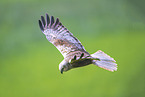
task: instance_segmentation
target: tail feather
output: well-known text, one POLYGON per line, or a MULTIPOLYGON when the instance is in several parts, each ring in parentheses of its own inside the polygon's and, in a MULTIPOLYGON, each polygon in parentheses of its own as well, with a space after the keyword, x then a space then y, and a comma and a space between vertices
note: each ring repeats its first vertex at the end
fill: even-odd
POLYGON ((116 61, 108 55, 103 52, 100 50, 95 53, 90 55, 94 58, 98 58, 101 60, 93 60, 93 64, 97 65, 97 66, 102 68, 113 72, 113 71, 117 71, 117 64, 115 63, 116 61))

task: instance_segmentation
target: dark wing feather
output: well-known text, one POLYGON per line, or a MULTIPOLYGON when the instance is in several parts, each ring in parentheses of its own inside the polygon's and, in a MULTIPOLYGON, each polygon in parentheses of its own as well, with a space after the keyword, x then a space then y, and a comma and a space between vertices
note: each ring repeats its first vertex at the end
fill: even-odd
POLYGON ((58 18, 57 17, 55 21, 54 22, 54 18, 53 16, 49 17, 47 13, 46 15, 46 22, 43 16, 41 16, 41 20, 39 20, 39 25, 41 30, 46 36, 46 37, 48 40, 50 42, 61 52, 64 57, 71 52, 78 51, 86 52, 84 51, 86 51, 79 40, 73 36, 73 35, 68 29, 63 26, 61 22, 60 23, 58 18))

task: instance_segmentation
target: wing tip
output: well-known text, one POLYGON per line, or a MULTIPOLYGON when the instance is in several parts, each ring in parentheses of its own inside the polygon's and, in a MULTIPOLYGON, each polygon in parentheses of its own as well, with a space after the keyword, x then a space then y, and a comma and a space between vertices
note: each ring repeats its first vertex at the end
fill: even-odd
MULTIPOLYGON (((39 26, 42 32, 46 29, 44 28, 48 29, 46 28, 51 29, 55 29, 53 30, 59 29, 57 28, 61 26, 63 29, 64 27, 60 21, 59 22, 59 18, 56 18, 54 21, 54 16, 49 16, 47 12, 45 15, 46 17, 45 19, 44 16, 41 16, 41 19, 37 21, 39 21, 39 26)), ((66 30, 66 29, 65 28, 65 30, 66 30)))
POLYGON ((38 20, 40 29, 42 30, 40 31, 44 31, 44 28, 42 24, 41 20, 38 20))
POLYGON ((49 16, 47 12, 45 15, 48 16, 49 16))
POLYGON ((45 16, 41 16, 41 19, 43 27, 45 27, 46 23, 44 17, 45 16))
POLYGON ((54 16, 51 16, 50 20, 51 22, 50 21, 51 25, 50 23, 51 27, 54 23, 54 16))

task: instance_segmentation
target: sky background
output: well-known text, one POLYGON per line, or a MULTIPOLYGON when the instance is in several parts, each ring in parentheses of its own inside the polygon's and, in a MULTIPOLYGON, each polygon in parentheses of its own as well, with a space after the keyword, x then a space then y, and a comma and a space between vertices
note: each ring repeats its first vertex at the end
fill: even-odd
POLYGON ((0 3, 0 97, 68 97, 136 97, 141 97, 145 96, 144 92, 145 90, 145 70, 144 72, 145 64, 145 10, 145 1, 143 0, 40 0, 1 0, 0 3), (41 17, 41 15, 45 15, 47 13, 56 17, 54 18, 58 17, 62 23, 73 35, 79 39, 89 53, 94 53, 98 50, 102 50, 116 60, 118 65, 118 71, 114 72, 110 72, 98 67, 94 65, 91 65, 80 68, 70 70, 62 75, 59 70, 59 64, 63 59, 63 57, 53 45, 49 43, 41 31, 38 25, 38 21, 41 17))

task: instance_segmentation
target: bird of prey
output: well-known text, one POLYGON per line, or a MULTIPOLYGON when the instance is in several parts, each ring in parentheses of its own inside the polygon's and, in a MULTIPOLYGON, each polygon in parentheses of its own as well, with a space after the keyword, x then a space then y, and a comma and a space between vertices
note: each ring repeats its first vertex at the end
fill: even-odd
POLYGON ((46 21, 45 19, 42 15, 41 18, 41 20, 39 20, 39 25, 41 30, 45 35, 48 41, 52 43, 60 52, 63 56, 64 57, 63 61, 59 64, 59 69, 62 74, 65 70, 65 72, 73 68, 75 68, 85 66, 91 64, 93 64, 97 66, 112 72, 117 70, 117 64, 115 63, 116 61, 108 55, 103 52, 100 50, 93 54, 89 54, 85 49, 79 40, 75 37, 73 35, 67 28, 63 26, 61 22, 60 22, 58 18, 57 17, 55 21, 53 16, 48 17, 50 16, 47 13, 46 16, 46 21))

